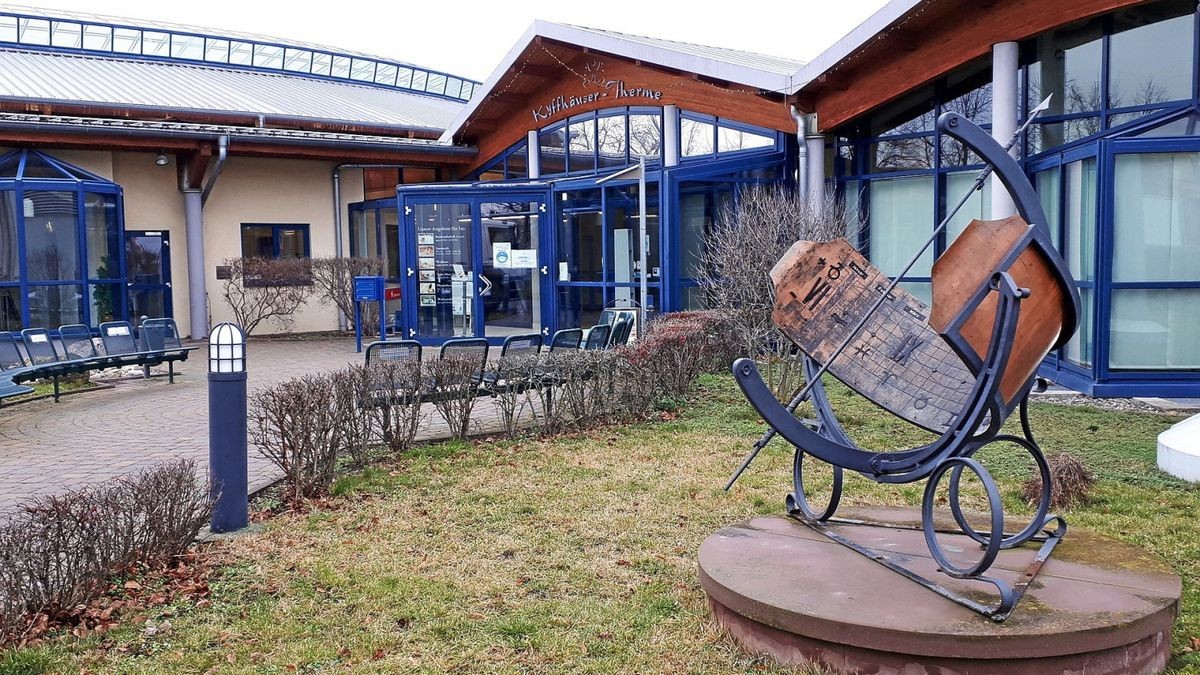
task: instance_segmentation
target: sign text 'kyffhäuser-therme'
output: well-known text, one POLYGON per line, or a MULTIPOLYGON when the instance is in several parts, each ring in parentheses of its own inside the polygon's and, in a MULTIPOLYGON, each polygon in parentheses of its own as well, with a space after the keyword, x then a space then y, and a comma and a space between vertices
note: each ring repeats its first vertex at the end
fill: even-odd
POLYGON ((618 99, 638 98, 659 101, 662 97, 662 91, 645 87, 627 86, 624 80, 616 79, 605 79, 603 72, 603 63, 594 60, 584 68, 583 83, 585 87, 592 90, 569 95, 563 94, 554 97, 546 103, 534 108, 532 112, 535 122, 541 122, 563 111, 604 99, 618 99))

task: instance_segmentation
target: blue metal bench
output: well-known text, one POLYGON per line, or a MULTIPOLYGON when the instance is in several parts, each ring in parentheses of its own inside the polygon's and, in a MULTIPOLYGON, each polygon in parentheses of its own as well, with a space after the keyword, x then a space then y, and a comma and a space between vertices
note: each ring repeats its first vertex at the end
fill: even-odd
POLYGON ((167 362, 169 370, 169 382, 174 383, 174 362, 186 360, 195 347, 183 347, 174 319, 164 318, 147 320, 143 322, 142 338, 140 344, 132 325, 126 321, 105 322, 99 325, 100 337, 107 357, 119 357, 112 365, 137 365, 149 368, 167 362))
POLYGON ((575 350, 580 348, 583 337, 583 330, 579 328, 574 328, 570 329, 563 329, 555 332, 550 341, 549 350, 551 352, 561 349, 575 350))
POLYGON ((612 330, 612 326, 605 324, 597 324, 588 331, 586 341, 583 348, 586 350, 601 350, 607 348, 612 330))
POLYGON ((630 336, 633 325, 633 318, 631 314, 623 311, 613 324, 611 335, 610 335, 608 347, 613 348, 627 344, 630 336))
MULTIPOLYGON (((541 334, 535 333, 514 335, 506 337, 502 345, 500 359, 515 357, 536 355, 540 352, 543 340, 541 334)), ((499 370, 491 370, 484 373, 482 378, 484 389, 493 396, 498 388, 516 385, 521 389, 527 388, 529 381, 526 377, 521 383, 505 382, 499 370)))
POLYGON ((420 361, 422 357, 422 345, 414 340, 388 340, 384 341, 377 341, 367 345, 365 352, 365 365, 371 365, 373 360, 377 363, 382 362, 395 362, 420 361))

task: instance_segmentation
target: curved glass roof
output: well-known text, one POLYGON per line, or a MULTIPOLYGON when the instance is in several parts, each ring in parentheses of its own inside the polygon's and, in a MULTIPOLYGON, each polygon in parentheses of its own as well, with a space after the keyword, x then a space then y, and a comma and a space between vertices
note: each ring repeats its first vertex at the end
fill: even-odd
POLYGON ((297 42, 285 43, 269 38, 242 33, 228 32, 218 35, 207 30, 177 24, 136 22, 84 13, 55 11, 55 16, 46 16, 42 9, 0 5, 0 47, 9 44, 27 48, 168 60, 187 63, 199 63, 331 79, 428 94, 458 100, 469 100, 479 83, 445 73, 364 54, 297 42))

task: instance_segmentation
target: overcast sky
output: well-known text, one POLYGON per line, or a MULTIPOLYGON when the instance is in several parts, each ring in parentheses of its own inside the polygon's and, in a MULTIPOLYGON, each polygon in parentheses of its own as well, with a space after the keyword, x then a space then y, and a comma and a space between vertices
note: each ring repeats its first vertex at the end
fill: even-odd
POLYGON ((535 18, 656 37, 752 51, 802 60, 810 59, 885 4, 885 0, 817 0, 718 2, 660 2, 649 0, 558 0, 489 0, 354 1, 316 0, 289 3, 218 0, 199 2, 170 2, 138 0, 50 0, 25 4, 47 9, 54 8, 189 24, 207 28, 245 31, 288 40, 313 42, 405 61, 483 81, 535 18))

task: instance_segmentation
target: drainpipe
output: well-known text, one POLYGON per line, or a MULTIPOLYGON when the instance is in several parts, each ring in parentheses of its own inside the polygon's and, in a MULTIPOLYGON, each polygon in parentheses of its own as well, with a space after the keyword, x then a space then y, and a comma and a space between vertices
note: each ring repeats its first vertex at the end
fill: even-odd
POLYGON ((201 197, 202 204, 206 203, 214 186, 222 171, 227 157, 229 138, 226 134, 218 138, 218 153, 216 161, 206 180, 201 197))
POLYGON ((227 158, 229 137, 222 136, 217 139, 218 149, 217 160, 202 188, 192 188, 192 180, 185 163, 179 188, 184 197, 185 232, 189 303, 189 335, 196 340, 208 335, 208 309, 203 224, 203 207, 211 192, 227 158))
POLYGON ((807 169, 807 183, 808 198, 818 211, 822 208, 825 196, 825 149, 824 138, 818 131, 816 115, 807 115, 807 127, 809 131, 805 137, 808 168, 807 169))
POLYGON ((808 195, 808 151, 806 137, 806 116, 798 111, 795 106, 790 106, 790 113, 796 124, 796 133, 798 153, 796 182, 798 195, 803 203, 807 203, 808 195))
MULTIPOLYGON (((993 45, 992 124, 992 136, 1002 144, 1006 143, 1018 128, 1018 42, 1003 42, 993 45)), ((997 219, 1016 214, 1016 209, 1010 194, 1003 184, 993 178, 991 182, 991 201, 990 218, 997 219)), ((1017 157, 1017 149, 1015 145, 1010 154, 1017 157)))

